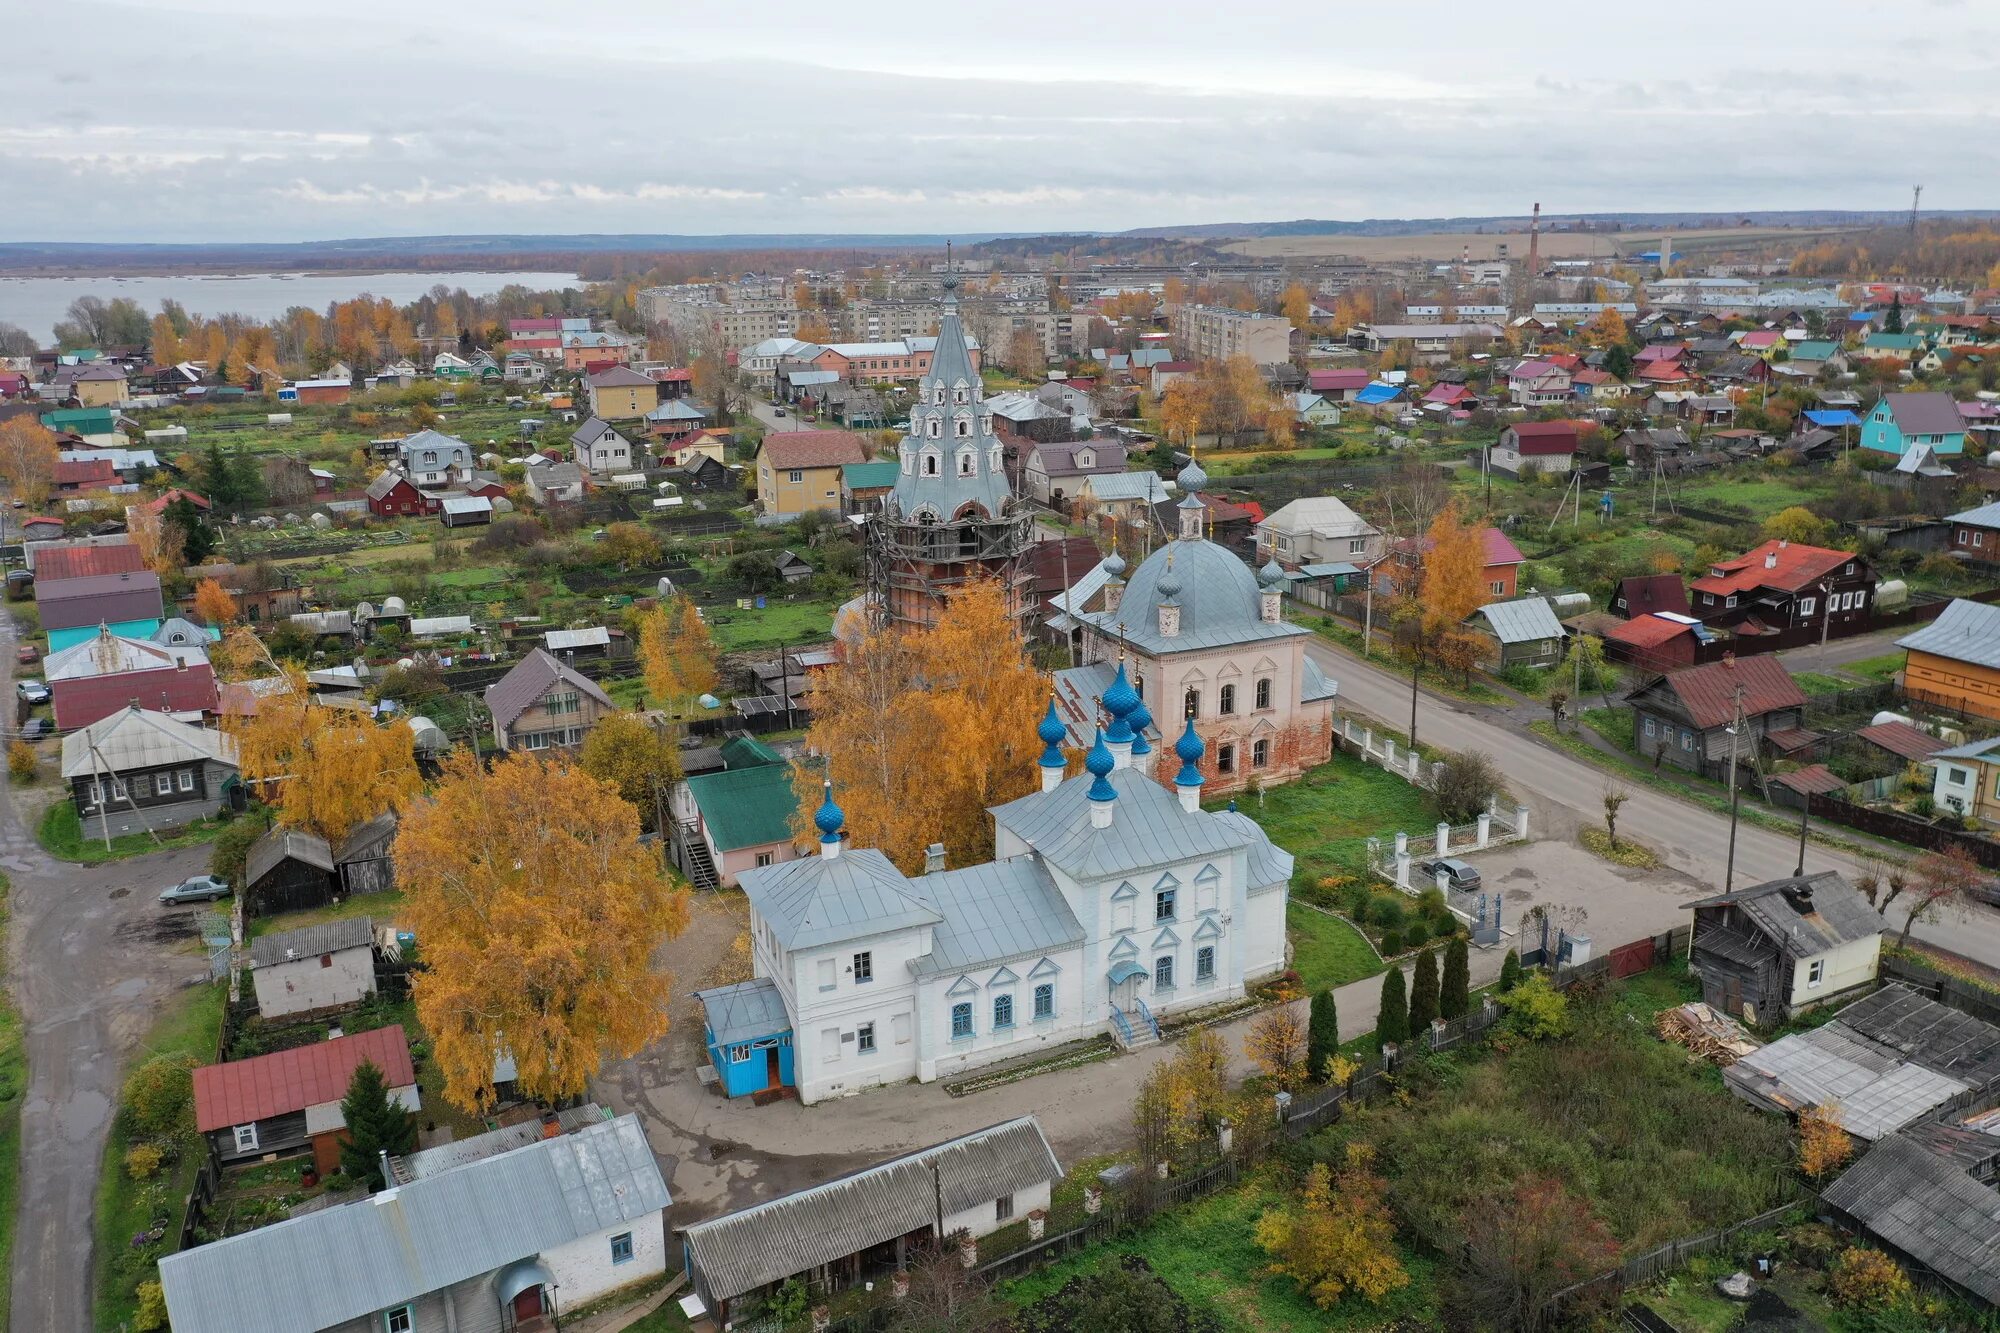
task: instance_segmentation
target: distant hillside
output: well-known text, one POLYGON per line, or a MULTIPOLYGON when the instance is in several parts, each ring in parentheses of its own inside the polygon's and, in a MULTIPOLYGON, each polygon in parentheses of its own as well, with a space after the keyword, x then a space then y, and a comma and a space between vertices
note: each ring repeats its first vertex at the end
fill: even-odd
POLYGON ((1230 258, 1216 247, 1189 239, 1174 238, 1153 232, 1103 236, 1086 233, 999 238, 966 247, 963 253, 971 259, 1042 259, 1060 255, 1070 257, 1075 264, 1113 262, 1161 265, 1219 262, 1230 258))
MULTIPOLYGON (((1238 239, 1281 236, 1409 236, 1448 232, 1525 230, 1531 224, 1529 214, 1437 218, 1338 220, 1304 219, 1275 222, 1218 223, 1140 228, 1119 235, 1128 236, 1238 239)), ((1878 226, 1902 221, 1908 213, 1898 210, 1803 209, 1732 212, 1638 212, 1567 214, 1543 212, 1543 228, 1587 226, 1592 229, 1717 228, 1749 224, 1762 227, 1878 226)), ((2000 210, 1969 209, 1965 210, 1924 210, 1925 219, 1987 217, 2000 210)))

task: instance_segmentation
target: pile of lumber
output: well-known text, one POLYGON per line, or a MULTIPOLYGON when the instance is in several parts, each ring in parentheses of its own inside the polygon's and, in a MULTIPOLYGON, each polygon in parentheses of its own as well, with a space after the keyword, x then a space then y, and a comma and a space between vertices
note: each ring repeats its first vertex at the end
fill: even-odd
POLYGON ((1729 1015, 1719 1012, 1702 1002, 1697 1001, 1661 1011, 1657 1016, 1656 1029, 1663 1040, 1688 1048, 1694 1057, 1721 1066, 1728 1066, 1757 1049, 1759 1044, 1749 1038, 1743 1026, 1729 1015))

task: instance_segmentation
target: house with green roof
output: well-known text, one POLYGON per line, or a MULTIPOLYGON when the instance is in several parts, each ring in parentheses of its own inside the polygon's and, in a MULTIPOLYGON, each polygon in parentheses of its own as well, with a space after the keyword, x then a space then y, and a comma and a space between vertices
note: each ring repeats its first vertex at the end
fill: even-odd
POLYGON ((671 841, 675 861, 696 887, 734 886, 743 870, 789 862, 797 857, 792 820, 799 803, 792 785, 791 765, 766 743, 751 737, 733 737, 720 746, 723 770, 686 777, 669 801, 674 822, 671 841))
POLYGON ((1892 359, 1909 360, 1922 354, 1926 346, 1925 340, 1919 335, 1912 333, 1873 332, 1867 335, 1858 354, 1866 360, 1892 359))
POLYGON ((891 460, 843 464, 841 471, 840 513, 845 517, 879 512, 883 497, 895 486, 900 466, 895 459, 891 460))

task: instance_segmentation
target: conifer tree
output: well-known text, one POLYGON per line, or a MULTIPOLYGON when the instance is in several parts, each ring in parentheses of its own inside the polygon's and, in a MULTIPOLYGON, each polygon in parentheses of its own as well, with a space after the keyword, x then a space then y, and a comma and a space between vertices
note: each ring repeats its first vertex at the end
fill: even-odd
POLYGON ((1499 990, 1503 993, 1510 991, 1519 984, 1522 976, 1522 970, 1517 951, 1510 948, 1504 959, 1499 980, 1499 990))
POLYGON ((382 1173, 381 1154, 402 1155, 413 1151, 416 1145, 416 1125, 410 1113, 391 1098, 383 1072, 371 1061, 364 1061, 355 1069, 341 1107, 348 1134, 341 1144, 341 1169, 347 1176, 366 1183, 371 1191, 387 1186, 382 1173))
POLYGON ((1407 1029, 1414 1036, 1421 1039, 1439 1012, 1439 982, 1436 953, 1434 949, 1425 949, 1416 958, 1410 991, 1407 1029))
POLYGON ((1409 1016, 1406 994, 1406 984, 1400 968, 1392 965, 1384 975, 1376 1033, 1376 1043, 1378 1051, 1387 1044, 1407 1042, 1409 1032, 1408 1022, 1409 1016))
POLYGON ((1327 1062, 1338 1053, 1339 1043, 1335 998, 1331 989, 1326 988, 1313 995, 1310 1003, 1308 1039, 1308 1066, 1312 1077, 1317 1080, 1325 1076, 1327 1062))
POLYGON ((1447 944, 1444 959, 1439 1004, 1439 1015, 1449 1020, 1463 1017, 1469 1008, 1469 960, 1467 939, 1463 933, 1454 933, 1447 944))

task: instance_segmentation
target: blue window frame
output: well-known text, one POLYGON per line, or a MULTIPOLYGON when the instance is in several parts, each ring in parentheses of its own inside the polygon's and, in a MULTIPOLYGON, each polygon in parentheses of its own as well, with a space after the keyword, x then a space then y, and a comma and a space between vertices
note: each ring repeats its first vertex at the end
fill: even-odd
POLYGON ((953 1040, 969 1039, 973 1034, 973 1023, 972 1004, 968 1001, 953 1004, 951 1012, 951 1035, 953 1040))
POLYGON ((616 1234, 610 1238, 611 1259, 614 1265, 622 1264, 630 1261, 634 1258, 633 1237, 631 1232, 616 1234))
POLYGON ((1013 1024, 1013 998, 1010 993, 993 997, 993 1025, 995 1029, 1011 1028, 1013 1024))
POLYGON ((1039 1021, 1049 1019, 1054 1016, 1053 984, 1042 984, 1035 987, 1034 994, 1034 1018, 1039 1021))
POLYGON ((1174 957, 1170 955, 1161 955, 1156 960, 1154 970, 1154 988, 1156 992, 1174 989, 1174 957))
POLYGON ((1214 979, 1215 971, 1215 951, 1213 946, 1200 946, 1196 952, 1196 981, 1209 981, 1214 979))

